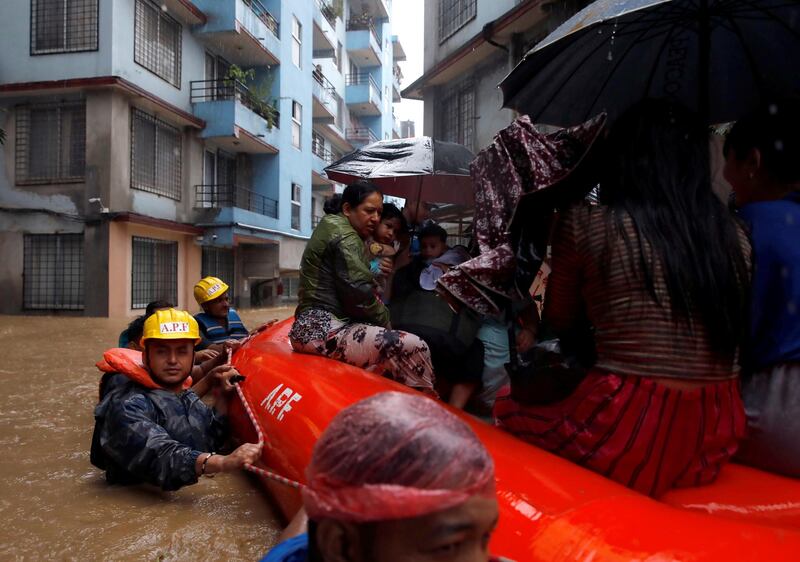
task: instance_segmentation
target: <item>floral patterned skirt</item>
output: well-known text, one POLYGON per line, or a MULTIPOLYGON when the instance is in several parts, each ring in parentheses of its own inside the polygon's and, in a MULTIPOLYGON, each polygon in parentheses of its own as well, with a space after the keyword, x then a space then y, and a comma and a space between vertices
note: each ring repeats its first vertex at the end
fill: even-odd
POLYGON ((294 350, 299 352, 320 355, 381 374, 385 377, 435 397, 433 368, 429 348, 421 338, 407 332, 396 330, 388 330, 379 326, 361 323, 345 323, 337 319, 329 312, 319 309, 309 309, 300 313, 296 318, 289 335, 294 350))

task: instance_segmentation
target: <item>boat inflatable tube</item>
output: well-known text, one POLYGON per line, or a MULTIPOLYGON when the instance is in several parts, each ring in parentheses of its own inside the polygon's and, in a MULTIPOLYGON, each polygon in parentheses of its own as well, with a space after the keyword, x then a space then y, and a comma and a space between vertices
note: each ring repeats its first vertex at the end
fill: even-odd
MULTIPOLYGON (((500 522, 490 544, 492 554, 518 561, 660 561, 724 562, 737 561, 797 561, 800 551, 800 482, 737 465, 726 465, 716 483, 700 488, 676 490, 657 501, 633 491, 588 470, 521 441, 500 430, 463 413, 451 410, 469 424, 493 456, 500 522)), ((390 390, 410 393, 415 391, 364 370, 318 356, 294 353, 288 341, 291 318, 253 337, 234 357, 234 365, 247 377, 240 388, 266 438, 260 466, 303 484, 314 444, 333 417, 344 408, 368 396, 390 390)), ((263 483, 288 520, 302 504, 299 490, 262 477, 263 483)), ((231 424, 238 440, 255 442, 259 437, 240 399, 234 398, 230 405, 231 424)))

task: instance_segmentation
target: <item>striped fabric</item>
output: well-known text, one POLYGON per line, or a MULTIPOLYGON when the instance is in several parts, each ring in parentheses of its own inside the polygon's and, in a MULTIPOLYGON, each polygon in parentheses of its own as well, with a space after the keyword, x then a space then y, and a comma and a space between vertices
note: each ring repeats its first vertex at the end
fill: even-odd
POLYGON ((745 420, 738 380, 730 379, 687 390, 669 388, 647 377, 615 375, 593 370, 570 397, 563 401, 549 406, 527 406, 518 404, 510 398, 508 387, 501 392, 495 404, 494 414, 498 425, 526 441, 571 460, 638 491, 656 497, 671 488, 705 484, 715 479, 722 465, 730 459, 744 433, 745 420))
MULTIPOLYGON (((620 374, 716 381, 735 377, 738 372, 733 356, 721 357, 710 348, 705 327, 699 319, 688 322, 673 315, 660 263, 654 266, 655 285, 661 304, 655 302, 646 289, 641 265, 638 261, 637 236, 630 217, 624 221, 634 252, 631 260, 621 235, 608 239, 606 227, 607 206, 577 206, 569 209, 561 217, 554 233, 552 253, 552 271, 548 284, 544 315, 548 324, 557 332, 568 330, 583 310, 594 327, 598 359, 595 366, 603 370, 620 374)), ((749 243, 742 231, 742 243, 748 257, 750 253, 749 243)), ((645 243, 646 260, 653 260, 649 246, 645 243)))

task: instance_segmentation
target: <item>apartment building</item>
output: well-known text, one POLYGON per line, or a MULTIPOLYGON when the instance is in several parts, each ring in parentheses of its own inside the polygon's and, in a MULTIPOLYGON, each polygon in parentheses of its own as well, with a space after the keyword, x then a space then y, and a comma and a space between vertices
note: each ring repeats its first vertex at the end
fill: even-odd
POLYGON ((95 316, 137 315, 149 301, 164 298, 193 311, 192 284, 202 275, 217 275, 229 281, 238 307, 270 305, 295 291, 301 253, 321 213, 322 200, 335 187, 322 173, 326 164, 364 143, 396 134, 392 105, 400 96, 394 55, 402 56, 402 48, 391 32, 389 0, 5 0, 0 23, 0 126, 5 132, 0 171, 0 281, 6 289, 0 313, 65 312, 95 316))
POLYGON ((569 17, 588 4, 588 0, 495 0, 491 1, 465 0, 425 0, 424 74, 403 90, 402 97, 424 101, 424 134, 443 140, 461 143, 476 152, 489 144, 497 132, 508 125, 515 117, 514 111, 502 109, 502 95, 497 86, 528 50, 569 17))

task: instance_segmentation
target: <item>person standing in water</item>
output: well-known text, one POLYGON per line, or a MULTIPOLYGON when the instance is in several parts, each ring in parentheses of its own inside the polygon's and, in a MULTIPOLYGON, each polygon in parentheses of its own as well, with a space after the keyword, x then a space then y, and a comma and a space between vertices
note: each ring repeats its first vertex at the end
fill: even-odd
POLYGON ((744 463, 790 476, 800 477, 800 343, 800 165, 800 102, 793 100, 770 104, 738 121, 728 135, 724 148, 726 160, 724 175, 733 188, 740 217, 748 224, 753 245, 754 262, 750 330, 744 349, 745 371, 743 378, 743 396, 748 425, 737 459, 744 463))
POLYGON ((131 359, 128 350, 114 349, 107 352, 98 367, 105 372, 100 385, 100 401, 95 410, 95 425, 91 448, 91 463, 106 471, 107 482, 114 484, 130 484, 149 483, 169 492, 197 482, 199 477, 238 470, 246 463, 253 463, 260 457, 261 445, 247 443, 227 455, 218 454, 227 436, 227 424, 224 414, 224 400, 215 409, 205 405, 200 398, 215 385, 230 391, 232 377, 241 376, 228 364, 215 368, 190 390, 195 345, 200 341, 198 324, 188 312, 171 309, 157 311, 147 319, 144 326, 142 364, 131 359))
POLYGON ((494 466, 491 456, 474 433, 465 423, 430 399, 409 393, 385 392, 362 400, 341 411, 331 422, 314 447, 303 494, 303 508, 284 533, 284 539, 261 562, 409 562, 422 561, 453 562, 485 562, 490 559, 488 545, 498 519, 498 508, 495 492, 494 466))
POLYGON ((200 326, 201 338, 201 347, 206 348, 217 344, 221 344, 231 339, 240 340, 246 338, 249 334, 237 312, 230 306, 229 297, 229 286, 219 278, 210 276, 202 279, 194 286, 194 298, 204 311, 194 316, 200 326))
POLYGON ((405 332, 391 329, 389 311, 377 296, 375 279, 369 267, 365 242, 375 231, 381 217, 384 197, 374 184, 363 182, 347 186, 335 210, 326 205, 326 214, 313 232, 301 259, 299 300, 289 338, 295 351, 326 356, 365 369, 374 369, 383 376, 435 396, 433 371, 429 348, 419 337, 405 332))

